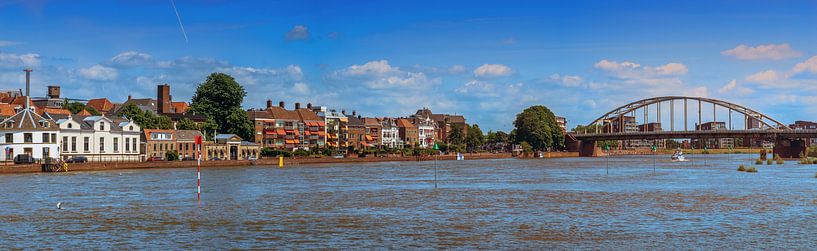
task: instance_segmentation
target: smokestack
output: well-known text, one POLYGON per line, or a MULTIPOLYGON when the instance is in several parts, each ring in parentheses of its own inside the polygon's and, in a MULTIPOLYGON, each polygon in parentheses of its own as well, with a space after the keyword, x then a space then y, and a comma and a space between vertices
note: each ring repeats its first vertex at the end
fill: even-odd
POLYGON ((300 109, 300 103, 298 102, 295 103, 295 109, 297 109, 295 110, 300 109))
POLYGON ((279 107, 284 108, 285 108, 285 102, 284 101, 280 101, 279 103, 279 107))
POLYGON ((273 106, 273 102, 272 101, 268 99, 266 102, 266 108, 271 108, 273 106))
POLYGON ((26 98, 25 103, 25 107, 26 109, 30 109, 30 74, 32 71, 32 69, 28 68, 24 69, 24 71, 25 73, 26 71, 26 92, 25 94, 26 98))
POLYGON ((308 109, 312 109, 312 104, 311 103, 307 103, 307 107, 308 109))

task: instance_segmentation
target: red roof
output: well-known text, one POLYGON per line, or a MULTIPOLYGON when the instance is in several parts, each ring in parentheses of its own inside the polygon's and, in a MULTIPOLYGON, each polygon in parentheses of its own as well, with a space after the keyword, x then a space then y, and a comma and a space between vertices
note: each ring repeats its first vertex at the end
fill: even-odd
POLYGON ((66 109, 56 108, 38 108, 39 114, 41 114, 41 115, 47 112, 48 113, 52 115, 70 115, 71 113, 70 111, 66 109))
POLYGON ((10 117, 15 115, 16 114, 15 109, 16 105, 8 104, 0 104, 0 116, 5 117, 10 117))
POLYGON ((184 113, 188 110, 189 106, 186 102, 171 102, 171 105, 174 109, 176 114, 177 113, 184 113))
POLYGON ((114 104, 110 102, 107 98, 101 98, 97 99, 92 99, 87 102, 86 106, 92 107, 96 110, 100 112, 105 113, 109 112, 110 110, 114 108, 114 104))

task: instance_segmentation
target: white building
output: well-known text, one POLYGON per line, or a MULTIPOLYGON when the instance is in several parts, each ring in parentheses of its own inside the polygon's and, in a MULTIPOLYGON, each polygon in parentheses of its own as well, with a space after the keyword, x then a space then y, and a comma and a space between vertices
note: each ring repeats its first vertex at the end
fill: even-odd
POLYGON ((141 145, 140 132, 141 128, 132 121, 118 118, 112 119, 102 116, 91 116, 85 117, 73 115, 62 119, 57 120, 62 138, 61 144, 63 149, 61 155, 65 159, 75 156, 83 156, 87 157, 89 161, 140 161, 140 146, 141 145))
POLYGON ((15 156, 23 154, 31 156, 36 160, 41 160, 47 158, 59 158, 60 152, 58 141, 60 133, 56 124, 54 121, 40 116, 27 106, 14 115, 0 122, 0 133, 2 133, 2 137, 0 137, 0 146, 4 152, 0 158, 3 161, 13 161, 15 156))
POLYGON ((400 138, 399 133, 399 129, 397 125, 396 120, 392 118, 385 118, 381 120, 382 129, 381 130, 381 138, 383 146, 389 148, 402 148, 403 144, 402 140, 400 138))
POLYGON ((419 135, 418 139, 421 148, 426 148, 434 146, 435 134, 435 122, 429 118, 416 118, 417 122, 416 127, 417 125, 419 135))

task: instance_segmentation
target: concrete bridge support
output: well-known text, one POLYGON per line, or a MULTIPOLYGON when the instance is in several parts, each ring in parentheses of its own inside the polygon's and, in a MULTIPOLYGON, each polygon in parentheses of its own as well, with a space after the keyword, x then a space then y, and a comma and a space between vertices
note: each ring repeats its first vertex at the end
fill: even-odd
POLYGON ((596 157, 601 155, 602 151, 597 145, 596 141, 588 140, 581 140, 579 146, 579 156, 582 157, 596 157))
POLYGON ((776 154, 782 158, 799 158, 801 153, 804 153, 806 149, 805 141, 801 139, 775 139, 775 145, 773 149, 773 153, 776 154))

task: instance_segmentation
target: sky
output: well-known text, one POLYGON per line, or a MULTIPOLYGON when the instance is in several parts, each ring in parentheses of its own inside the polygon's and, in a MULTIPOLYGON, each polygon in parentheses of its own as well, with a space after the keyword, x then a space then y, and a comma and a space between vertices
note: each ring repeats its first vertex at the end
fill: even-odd
POLYGON ((298 102, 356 111, 365 116, 407 116, 426 106, 436 113, 461 114, 484 130, 511 130, 515 115, 531 105, 543 105, 568 119, 569 127, 590 123, 595 118, 626 103, 655 96, 674 95, 712 97, 744 105, 788 124, 796 120, 817 120, 817 1, 312 1, 175 0, 175 11, 171 0, 93 1, 0 0, 0 89, 24 89, 23 67, 32 67, 32 96, 44 96, 47 85, 61 85, 63 96, 78 99, 106 97, 117 103, 128 97, 155 97, 157 84, 169 83, 174 101, 189 101, 198 85, 212 72, 230 73, 248 91, 243 108, 262 108, 266 100, 285 101, 289 106, 298 102))

